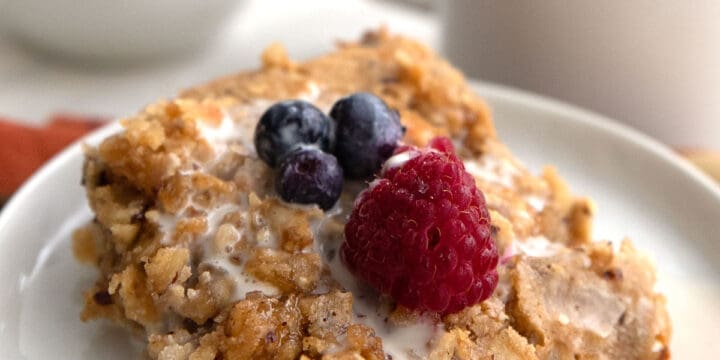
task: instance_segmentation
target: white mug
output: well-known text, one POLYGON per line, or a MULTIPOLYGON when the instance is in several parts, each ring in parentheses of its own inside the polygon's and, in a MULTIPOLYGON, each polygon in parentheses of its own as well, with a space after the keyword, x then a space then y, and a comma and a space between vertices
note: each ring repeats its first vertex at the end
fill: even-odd
POLYGON ((559 98, 591 109, 625 122, 673 146, 720 149, 720 1, 594 0, 512 0, 452 0, 443 3, 443 49, 447 56, 470 76, 515 86, 559 98))

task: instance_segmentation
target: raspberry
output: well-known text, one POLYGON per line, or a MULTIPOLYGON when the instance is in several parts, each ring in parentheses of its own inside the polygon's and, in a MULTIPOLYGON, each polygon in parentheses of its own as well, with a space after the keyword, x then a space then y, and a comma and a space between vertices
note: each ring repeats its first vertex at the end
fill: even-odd
POLYGON ((498 279, 496 268, 498 260, 497 250, 491 237, 490 220, 483 195, 477 188, 471 175, 466 172, 463 163, 454 154, 452 144, 446 137, 432 140, 428 149, 421 149, 405 146, 398 149, 398 153, 387 161, 381 177, 359 196, 345 229, 345 241, 341 247, 341 257, 350 271, 380 292, 392 296, 397 303, 415 310, 436 312, 444 315, 455 312, 488 298, 496 287, 498 279))

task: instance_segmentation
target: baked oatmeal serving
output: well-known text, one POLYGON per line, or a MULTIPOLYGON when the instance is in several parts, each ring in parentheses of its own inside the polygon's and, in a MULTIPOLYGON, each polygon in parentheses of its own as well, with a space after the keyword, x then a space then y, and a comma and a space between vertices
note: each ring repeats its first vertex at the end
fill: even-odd
POLYGON ((136 115, 121 121, 125 130, 86 150, 83 182, 95 219, 74 233, 75 257, 98 268, 99 279, 86 290, 81 320, 110 319, 147 341, 146 353, 156 359, 669 359, 670 324, 663 296, 655 292, 654 266, 626 240, 619 245, 591 239, 593 204, 589 199, 573 195, 551 166, 537 176, 526 169, 496 137, 489 109, 454 68, 425 47, 409 39, 379 31, 366 34, 359 42, 341 44, 336 52, 302 63, 291 61, 281 46, 271 46, 262 55, 263 68, 219 79, 184 91, 175 99, 153 103, 136 115))

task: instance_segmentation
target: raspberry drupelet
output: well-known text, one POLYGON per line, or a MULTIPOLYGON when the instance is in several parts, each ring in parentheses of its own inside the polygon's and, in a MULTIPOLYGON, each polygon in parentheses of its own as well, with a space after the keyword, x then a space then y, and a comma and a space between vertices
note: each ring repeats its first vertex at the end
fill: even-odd
POLYGON ((461 160, 456 157, 452 144, 448 138, 435 138, 425 150, 403 145, 386 163, 383 172, 357 200, 345 229, 345 240, 341 248, 341 255, 349 270, 380 292, 391 296, 397 303, 414 310, 435 312, 446 315, 482 301, 489 297, 497 285, 498 277, 496 269, 498 258, 497 251, 491 237, 490 220, 483 194, 476 186, 473 177, 467 173, 461 160))

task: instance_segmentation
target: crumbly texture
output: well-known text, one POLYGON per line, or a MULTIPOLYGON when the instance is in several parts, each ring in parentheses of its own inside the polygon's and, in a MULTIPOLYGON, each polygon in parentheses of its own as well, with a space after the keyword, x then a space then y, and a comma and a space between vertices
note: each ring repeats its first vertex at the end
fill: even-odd
MULTIPOLYGON (((338 98, 357 91, 372 91, 400 112, 408 143, 421 146, 436 135, 448 135, 456 142, 459 154, 486 197, 492 221, 493 238, 502 257, 498 270, 499 286, 489 300, 439 319, 423 356, 434 359, 669 359, 670 324, 663 297, 654 291, 654 266, 626 240, 616 250, 610 243, 590 241, 593 206, 589 199, 573 196, 552 167, 537 176, 528 172, 496 137, 487 105, 473 93, 460 73, 419 43, 381 31, 366 34, 358 43, 341 43, 337 51, 302 64, 290 60, 281 46, 271 46, 263 55, 263 69, 225 78, 184 91, 177 99, 155 103, 122 123, 126 130, 87 150, 83 181, 95 219, 75 233, 73 248, 78 259, 99 269, 99 278, 86 292, 82 320, 105 318, 127 325, 147 341, 147 354, 154 359, 384 359, 389 340, 352 310, 361 299, 347 290, 331 271, 325 243, 342 236, 343 226, 359 186, 347 185, 337 208, 326 213, 316 207, 287 204, 278 199, 273 190, 272 170, 256 157, 250 140, 259 115, 275 100, 304 97, 326 110, 338 98)), ((419 316, 383 297, 390 306, 387 321, 400 327, 418 321, 419 316)))

